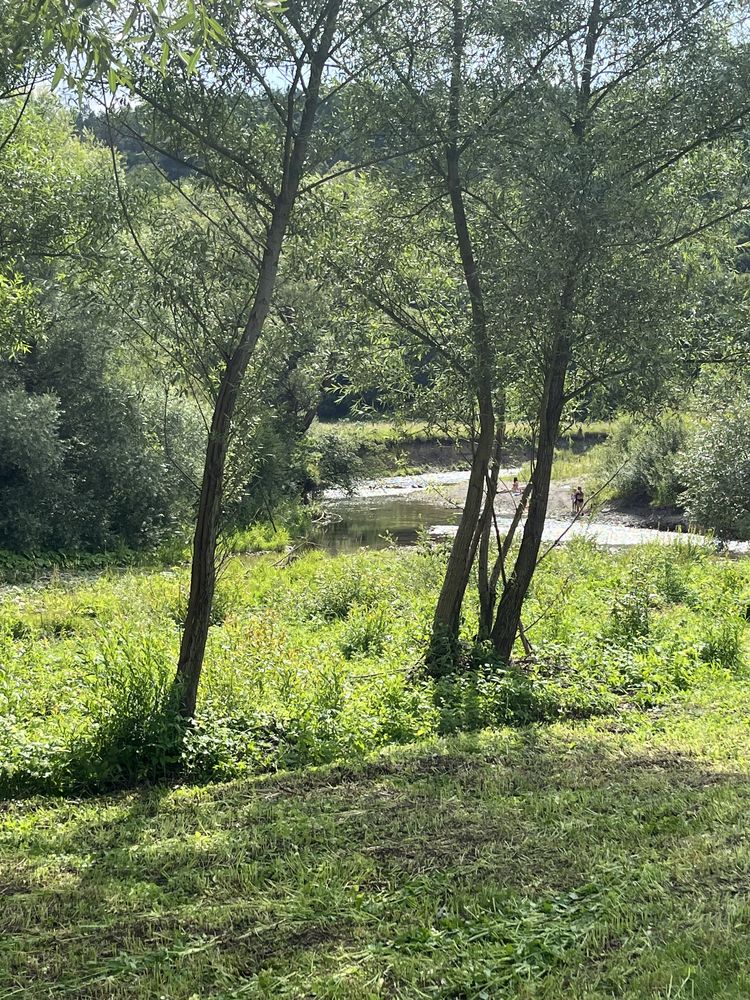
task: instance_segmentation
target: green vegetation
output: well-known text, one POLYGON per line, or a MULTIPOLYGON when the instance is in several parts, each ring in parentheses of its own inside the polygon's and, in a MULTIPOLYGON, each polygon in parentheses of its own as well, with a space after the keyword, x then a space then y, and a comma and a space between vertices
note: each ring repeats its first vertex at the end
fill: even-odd
POLYGON ((580 475, 587 476, 592 484, 612 482, 607 494, 659 507, 681 508, 690 524, 725 538, 749 538, 750 533, 750 409, 747 404, 745 389, 730 379, 717 381, 715 373, 712 381, 706 376, 696 387, 695 394, 678 409, 669 411, 650 421, 623 416, 612 422, 606 443, 591 449, 585 456, 568 463, 564 452, 556 454, 554 473, 558 478, 572 474, 577 462, 580 475))
MULTIPOLYGON (((562 445, 555 449, 552 471, 552 479, 556 481, 566 481, 576 479, 581 479, 599 486, 605 479, 605 458, 608 454, 605 442, 594 443, 582 450, 572 448, 569 443, 562 445)), ((522 482, 527 481, 532 472, 529 463, 525 463, 519 475, 522 482)))
MULTIPOLYGON (((350 419, 319 421, 311 426, 309 436, 311 441, 324 444, 331 452, 337 447, 347 450, 357 475, 369 477, 417 473, 437 469, 465 468, 470 454, 470 444, 466 437, 466 429, 457 423, 444 427, 434 426, 425 421, 376 418, 350 419)), ((598 468, 597 447, 608 435, 613 425, 611 421, 586 421, 572 426, 561 439, 556 457, 555 478, 565 478, 570 475, 585 474, 592 468, 598 468), (584 458, 593 450, 593 459, 584 458)), ((530 428, 521 422, 509 421, 505 429, 503 461, 507 466, 521 461, 532 451, 530 428)), ((523 466, 522 476, 527 477, 530 470, 528 464, 523 466)))
MULTIPOLYGON (((580 540, 546 551, 548 510, 570 512, 563 479, 656 505, 681 505, 687 518, 721 536, 750 535, 748 132, 750 125, 750 17, 745 0, 537 0, 415 0, 0 0, 0 796, 0 975, 0 999, 233 1000, 239 997, 422 1000, 748 997, 747 868, 750 564, 688 543, 610 554, 580 540), (458 465, 469 472, 451 544, 330 557, 316 550, 318 499, 330 487, 349 493, 359 478, 458 465), (526 463, 523 492, 509 490, 503 470, 526 463)), ((379 496, 366 529, 343 500, 334 533, 345 543, 379 536, 388 501, 379 496)), ((417 503, 387 521, 396 538, 414 538, 417 503)), ((421 509, 441 516, 446 507, 425 489, 421 509)))
POLYGON ((423 676, 420 663, 444 563, 440 551, 382 551, 332 559, 314 551, 293 561, 275 556, 230 560, 223 569, 212 615, 205 680, 195 721, 188 727, 179 760, 174 758, 177 726, 170 700, 174 659, 186 606, 188 568, 106 574, 88 579, 54 579, 46 586, 7 588, 0 608, 0 787, 3 793, 72 792, 166 778, 177 770, 189 780, 220 779, 271 770, 357 758, 383 745, 501 724, 519 725, 611 711, 624 704, 653 705, 715 673, 726 676, 742 673, 745 617, 750 600, 750 569, 743 563, 715 559, 699 548, 651 546, 614 556, 579 541, 555 552, 542 562, 524 617, 535 655, 508 667, 496 662, 490 650, 470 644, 477 627, 476 609, 470 605, 464 626, 465 662, 462 671, 436 680, 423 676))
POLYGON ((345 420, 317 422, 310 429, 311 440, 326 444, 330 451, 336 444, 350 455, 357 474, 362 477, 372 477, 414 473, 437 467, 446 468, 465 467, 467 443, 464 438, 464 431, 457 426, 450 429, 432 427, 426 421, 383 419, 345 420))
POLYGON ((750 796, 747 726, 750 692, 747 682, 716 680, 648 713, 625 709, 614 718, 440 739, 349 764, 201 788, 158 789, 82 801, 38 800, 8 805, 0 818, 0 996, 76 1000, 226 1000, 237 997, 336 1000, 498 998, 673 1000, 744 1000, 750 992, 747 884, 750 857, 745 829, 750 796))

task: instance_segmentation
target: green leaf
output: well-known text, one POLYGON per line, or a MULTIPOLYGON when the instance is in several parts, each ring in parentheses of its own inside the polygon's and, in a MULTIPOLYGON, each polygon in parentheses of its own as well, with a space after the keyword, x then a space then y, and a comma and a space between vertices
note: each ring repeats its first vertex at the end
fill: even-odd
POLYGON ((159 68, 162 75, 166 75, 170 49, 167 41, 165 40, 162 45, 160 62, 159 64, 159 68))
POLYGON ((50 84, 51 90, 55 90, 62 79, 66 71, 65 65, 62 63, 58 63, 50 84))
POLYGON ((192 74, 196 67, 201 54, 201 48, 197 47, 190 55, 186 63, 186 69, 188 74, 192 74))
POLYGON ((189 10, 180 16, 171 26, 171 30, 174 32, 179 31, 193 23, 194 19, 194 16, 189 10))
POLYGON ((122 28, 121 35, 123 39, 129 35, 134 25, 137 13, 137 7, 134 7, 124 23, 122 28))

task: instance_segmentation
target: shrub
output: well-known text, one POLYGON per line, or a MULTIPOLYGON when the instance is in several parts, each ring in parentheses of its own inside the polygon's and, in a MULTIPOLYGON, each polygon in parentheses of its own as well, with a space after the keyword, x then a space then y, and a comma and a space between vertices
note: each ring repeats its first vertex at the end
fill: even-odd
POLYGON ((351 493, 357 481, 363 474, 363 464, 354 442, 334 432, 325 432, 317 435, 311 447, 314 466, 314 475, 317 491, 337 487, 351 493))
POLYGON ((354 604, 350 609, 340 643, 340 647, 346 659, 351 659, 356 655, 378 655, 383 652, 384 643, 387 637, 388 615, 387 609, 382 606, 377 606, 371 609, 354 604))
POLYGON ((699 425, 692 434, 679 464, 679 471, 684 484, 681 499, 690 518, 705 528, 715 531, 720 537, 750 537, 750 408, 743 405, 729 407, 713 414, 710 420, 699 425))
POLYGON ((78 703, 86 715, 69 729, 64 722, 54 739, 45 736, 31 740, 12 714, 1 718, 5 728, 0 729, 0 745, 4 752, 0 757, 0 793, 56 792, 96 788, 103 789, 128 786, 138 782, 163 780, 175 770, 180 755, 181 725, 174 710, 172 689, 173 665, 163 640, 153 636, 140 636, 108 631, 99 634, 89 660, 79 662, 86 681, 78 703))
POLYGON ((680 455, 686 443, 688 431, 685 419, 678 414, 667 414, 659 420, 646 424, 640 424, 631 419, 617 422, 604 449, 604 465, 607 475, 617 474, 616 484, 618 493, 624 497, 638 499, 644 498, 656 506, 673 506, 677 504, 684 485, 681 473, 680 455))

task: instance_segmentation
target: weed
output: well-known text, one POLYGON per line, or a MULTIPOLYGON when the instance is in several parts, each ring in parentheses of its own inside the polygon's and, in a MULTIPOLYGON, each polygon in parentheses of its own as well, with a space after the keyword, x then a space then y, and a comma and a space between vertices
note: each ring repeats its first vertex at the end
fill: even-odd
POLYGON ((428 680, 415 668, 424 654, 445 559, 442 550, 364 552, 334 559, 312 551, 287 566, 270 556, 230 560, 221 572, 196 720, 183 735, 173 713, 171 688, 189 579, 187 568, 59 578, 44 586, 9 588, 0 603, 0 788, 6 794, 77 791, 159 780, 177 770, 188 780, 216 779, 358 757, 386 744, 507 724, 516 726, 608 712, 623 702, 653 706, 717 673, 739 674, 743 668, 749 581, 747 564, 709 557, 703 551, 649 546, 614 556, 583 540, 556 551, 542 565, 523 613, 534 655, 509 667, 495 663, 487 648, 472 648, 476 610, 469 601, 461 642, 463 668, 457 675, 449 656, 441 680, 428 680))

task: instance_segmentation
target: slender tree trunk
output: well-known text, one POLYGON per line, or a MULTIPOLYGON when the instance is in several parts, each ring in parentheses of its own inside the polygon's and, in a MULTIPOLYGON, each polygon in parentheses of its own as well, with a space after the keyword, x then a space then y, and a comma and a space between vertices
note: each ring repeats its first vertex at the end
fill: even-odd
POLYGON ((497 493, 497 480, 500 466, 495 462, 490 474, 484 510, 482 514, 481 535, 478 552, 477 569, 477 585, 479 601, 479 619, 477 639, 481 642, 489 638, 491 631, 495 598, 492 588, 489 561, 490 546, 493 524, 492 511, 497 493))
POLYGON ((190 719, 194 713, 208 634, 216 581, 216 550, 222 510, 226 461, 233 418, 244 374, 257 344, 269 311, 283 240, 291 209, 291 202, 287 207, 279 205, 270 229, 253 310, 239 343, 227 363, 216 398, 204 461, 204 469, 193 543, 190 592, 175 681, 178 691, 180 715, 190 719))
MULTIPOLYGON (((563 285, 555 329, 555 333, 540 411, 539 443, 528 515, 518 555, 512 573, 503 590, 492 632, 492 644, 499 658, 507 663, 510 659, 516 636, 521 628, 521 612, 536 566, 547 512, 554 454, 565 397, 565 381, 570 360, 572 337, 572 319, 575 291, 575 267, 572 267, 563 285)), ((590 104, 594 58, 600 35, 601 0, 592 0, 587 26, 584 55, 577 95, 577 113, 572 128, 576 143, 581 147, 585 141, 590 104)), ((528 641, 523 634, 524 648, 529 652, 528 641)))
POLYGON ((205 456, 203 476, 193 546, 190 592, 175 681, 180 715, 186 720, 194 716, 208 633, 216 581, 216 550, 223 502, 225 470, 232 422, 244 375, 262 332, 269 312, 277 277, 284 240, 301 181, 319 102, 321 82, 342 0, 330 0, 326 9, 318 49, 310 53, 310 70, 303 110, 298 122, 290 103, 281 182, 268 229, 251 313, 240 338, 227 362, 216 399, 205 456))
POLYGON ((448 113, 448 142, 445 150, 447 170, 446 178, 460 258, 471 305, 472 330, 476 394, 479 408, 479 431, 472 463, 464 508, 452 547, 433 621, 431 644, 427 659, 428 671, 438 674, 449 665, 459 633, 461 610, 479 540, 478 527, 481 518, 485 488, 495 437, 495 420, 492 390, 493 353, 489 342, 482 284, 465 207, 460 171, 460 147, 459 140, 465 31, 462 0, 453 0, 453 54, 448 113))
POLYGON ((484 406, 484 415, 480 417, 480 427, 473 459, 464 507, 451 549, 441 590, 436 607, 433 623, 432 640, 428 666, 445 657, 458 637, 462 604, 469 581, 478 538, 477 527, 481 518, 485 488, 494 440, 494 415, 491 403, 484 406))
POLYGON ((493 575, 490 570, 490 549, 493 530, 495 523, 495 506, 505 428, 504 406, 498 416, 499 426, 496 437, 495 454, 487 482, 487 489, 484 507, 481 517, 477 564, 477 583, 479 602, 479 622, 477 640, 482 641, 488 639, 491 632, 496 595, 496 581, 493 587, 493 575))
POLYGON ((505 572, 505 563, 517 529, 527 505, 532 486, 530 481, 518 501, 514 514, 505 537, 501 539, 493 509, 491 523, 494 527, 498 548, 498 552, 492 569, 482 594, 480 586, 480 632, 478 638, 484 640, 491 637, 497 599, 498 585, 501 579, 504 587, 508 584, 505 572))
POLYGON ((569 280, 563 293, 554 345, 541 403, 538 449, 527 519, 515 564, 502 593, 491 635, 493 647, 501 660, 509 662, 521 619, 522 606, 534 573, 541 543, 547 511, 555 446, 558 438, 561 416, 565 400, 564 391, 570 355, 570 319, 573 295, 573 281, 569 280))

